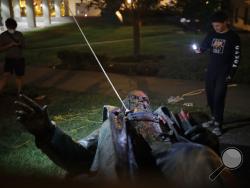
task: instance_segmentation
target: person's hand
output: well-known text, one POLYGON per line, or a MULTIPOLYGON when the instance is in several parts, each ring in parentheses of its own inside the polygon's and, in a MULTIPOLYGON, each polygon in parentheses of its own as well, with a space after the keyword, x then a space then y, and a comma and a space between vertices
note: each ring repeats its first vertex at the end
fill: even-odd
POLYGON ((38 137, 42 137, 47 135, 48 134, 54 129, 54 125, 50 120, 48 116, 47 110, 47 106, 46 105, 42 107, 36 103, 36 102, 24 95, 20 95, 20 100, 15 102, 17 109, 16 111, 17 119, 30 133, 38 137))
POLYGON ((8 46, 11 48, 11 47, 15 47, 20 46, 20 43, 16 42, 10 42, 8 46))
POLYGON ((201 53, 201 49, 199 48, 195 49, 194 48, 194 52, 197 54, 200 54, 201 53))

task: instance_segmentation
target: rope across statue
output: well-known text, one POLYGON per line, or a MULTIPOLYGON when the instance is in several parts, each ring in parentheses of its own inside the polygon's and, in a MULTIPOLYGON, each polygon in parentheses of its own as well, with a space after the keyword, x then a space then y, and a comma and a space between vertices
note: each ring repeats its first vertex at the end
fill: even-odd
POLYGON ((103 111, 103 122, 99 129, 95 131, 85 138, 77 142, 73 141, 71 137, 65 133, 49 119, 47 112, 47 106, 41 107, 35 102, 26 96, 21 95, 20 100, 15 102, 17 106, 17 119, 29 132, 35 136, 35 140, 37 147, 51 159, 55 163, 64 169, 68 172, 68 176, 73 177, 84 174, 90 178, 105 180, 115 182, 145 180, 152 177, 158 178, 166 183, 179 187, 222 187, 231 185, 233 184, 227 180, 232 179, 232 175, 226 170, 213 182, 209 180, 209 175, 222 163, 218 155, 219 147, 218 139, 214 134, 198 125, 183 111, 178 114, 174 114, 165 107, 160 107, 153 112, 150 106, 150 102, 148 96, 142 91, 136 90, 130 92, 123 101, 127 108, 110 106, 104 106, 103 111))

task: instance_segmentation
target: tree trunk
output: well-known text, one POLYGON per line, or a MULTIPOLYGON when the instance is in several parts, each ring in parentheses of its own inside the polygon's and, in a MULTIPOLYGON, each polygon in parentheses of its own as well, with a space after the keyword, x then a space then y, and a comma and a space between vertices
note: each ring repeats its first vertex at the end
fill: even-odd
POLYGON ((135 58, 139 58, 140 54, 140 31, 141 23, 139 13, 139 11, 135 9, 133 11, 133 34, 134 50, 134 56, 135 58))
POLYGON ((227 13, 229 20, 231 24, 235 21, 233 19, 234 13, 233 15, 234 11, 232 4, 232 1, 230 0, 222 0, 221 9, 225 12, 227 13))

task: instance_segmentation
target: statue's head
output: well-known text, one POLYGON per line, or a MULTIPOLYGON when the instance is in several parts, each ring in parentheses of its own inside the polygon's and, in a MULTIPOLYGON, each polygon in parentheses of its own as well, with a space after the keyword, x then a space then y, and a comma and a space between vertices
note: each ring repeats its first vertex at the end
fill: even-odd
POLYGON ((124 98, 124 103, 128 110, 132 111, 133 112, 144 112, 151 111, 150 106, 150 102, 148 97, 143 91, 139 90, 134 90, 130 92, 129 93, 125 99, 124 98))
POLYGON ((130 92, 129 93, 125 99, 124 102, 125 105, 131 113, 126 117, 128 117, 128 121, 127 121, 130 126, 128 127, 132 128, 129 130, 135 130, 137 137, 138 135, 142 136, 141 138, 145 139, 145 141, 149 143, 153 141, 154 140, 156 140, 159 134, 158 129, 158 125, 159 124, 154 121, 154 117, 150 106, 150 102, 148 97, 143 91, 139 90, 135 90, 130 92), (130 115, 133 114, 132 117, 134 118, 130 119, 129 120, 129 115, 130 115), (147 112, 145 113, 140 113, 142 112, 147 112))

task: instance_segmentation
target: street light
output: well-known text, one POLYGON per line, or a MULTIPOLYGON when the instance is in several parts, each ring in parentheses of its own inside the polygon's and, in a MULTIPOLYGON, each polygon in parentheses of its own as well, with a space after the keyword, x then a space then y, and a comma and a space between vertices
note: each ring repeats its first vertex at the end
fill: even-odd
POLYGON ((127 0, 127 3, 130 4, 132 3, 132 0, 127 0))

